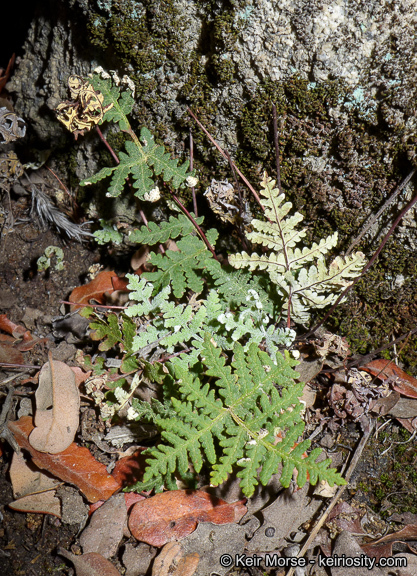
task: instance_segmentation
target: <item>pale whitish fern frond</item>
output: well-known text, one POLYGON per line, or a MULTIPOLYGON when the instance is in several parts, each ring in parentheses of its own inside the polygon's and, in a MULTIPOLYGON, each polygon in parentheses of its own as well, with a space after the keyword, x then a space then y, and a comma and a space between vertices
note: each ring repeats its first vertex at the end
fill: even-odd
POLYGON ((229 261, 236 268, 247 268, 251 271, 265 271, 276 286, 278 294, 282 299, 282 309, 285 314, 290 304, 291 318, 297 322, 307 322, 312 311, 334 303, 341 289, 349 285, 364 266, 364 255, 359 251, 345 259, 339 256, 327 267, 323 258, 337 243, 337 232, 308 247, 296 245, 305 237, 305 230, 294 229, 304 218, 300 213, 288 216, 292 206, 290 202, 283 203, 284 196, 275 186, 275 181, 265 175, 261 183, 261 195, 265 197, 264 204, 266 208, 265 215, 270 221, 266 222, 255 219, 251 223, 253 231, 246 234, 249 240, 267 247, 272 250, 269 254, 259 255, 255 253, 250 255, 244 252, 230 256, 229 261))

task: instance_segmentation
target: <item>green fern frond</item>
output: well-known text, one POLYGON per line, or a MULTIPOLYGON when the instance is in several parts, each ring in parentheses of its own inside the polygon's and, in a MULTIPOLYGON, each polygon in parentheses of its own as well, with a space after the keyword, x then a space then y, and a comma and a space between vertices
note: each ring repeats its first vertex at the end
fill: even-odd
POLYGON ((298 437, 303 433, 304 425, 301 416, 301 404, 298 399, 302 395, 303 384, 296 384, 293 379, 298 375, 292 368, 296 363, 286 352, 285 357, 278 353, 275 362, 255 344, 251 344, 247 353, 240 344, 235 345, 232 363, 228 364, 222 350, 213 344, 210 335, 206 334, 201 351, 201 367, 197 370, 188 370, 176 362, 166 364, 171 374, 167 377, 177 382, 177 396, 171 399, 176 415, 170 418, 154 418, 161 432, 161 444, 148 450, 149 456, 143 482, 131 487, 139 491, 144 486, 160 486, 169 473, 184 475, 192 464, 197 472, 201 470, 204 461, 211 467, 211 485, 217 485, 226 480, 236 465, 240 468, 238 474, 244 494, 250 497, 259 481, 265 484, 278 469, 278 464, 283 463, 281 483, 288 487, 294 470, 298 471, 297 481, 300 486, 306 482, 308 477, 316 482, 323 479, 343 485, 344 481, 336 471, 328 469, 329 461, 315 463, 318 453, 314 450, 308 457, 304 453, 309 447, 309 441, 303 441, 297 446, 298 437), (278 428, 281 434, 278 443, 276 435, 278 428))
POLYGON ((89 80, 95 89, 104 95, 103 107, 113 104, 112 108, 105 113, 102 121, 110 121, 119 124, 119 128, 123 131, 127 131, 131 127, 127 117, 132 111, 134 103, 131 93, 125 90, 120 94, 120 87, 114 85, 114 84, 110 78, 104 78, 97 74, 93 74, 89 80))
MULTIPOLYGON (((169 221, 161 222, 157 224, 154 222, 149 222, 147 226, 143 226, 139 229, 133 230, 129 236, 129 241, 141 244, 147 244, 151 246, 157 244, 167 242, 168 239, 174 239, 180 236, 185 236, 191 234, 194 230, 194 225, 187 217, 182 214, 178 214, 177 216, 170 216, 169 221)), ((195 219, 199 225, 203 223, 204 217, 200 217, 195 219)))
POLYGON ((94 88, 102 93, 104 97, 104 105, 114 104, 105 114, 103 120, 110 121, 118 124, 120 129, 129 134, 132 139, 125 142, 125 152, 119 152, 120 163, 116 166, 111 168, 104 168, 94 175, 80 182, 81 187, 92 184, 106 177, 112 176, 107 193, 108 197, 118 197, 123 190, 127 178, 131 176, 133 187, 138 191, 134 194, 142 199, 149 192, 156 187, 154 176, 160 176, 176 190, 192 173, 188 172, 189 161, 186 161, 180 166, 177 159, 172 159, 163 146, 156 144, 153 136, 146 127, 141 128, 139 140, 132 130, 127 115, 131 113, 134 101, 130 93, 124 91, 121 95, 119 87, 113 85, 111 78, 104 79, 95 73, 90 81, 94 88))
POLYGON ((289 202, 283 203, 285 197, 275 186, 275 181, 265 175, 261 185, 261 195, 266 198, 263 202, 266 209, 264 214, 270 221, 252 220, 253 231, 246 234, 248 239, 255 243, 261 244, 272 251, 268 254, 248 254, 244 252, 230 256, 229 261, 236 269, 247 268, 251 271, 266 271, 270 279, 276 286, 277 292, 282 302, 282 311, 287 314, 289 305, 291 318, 297 322, 307 322, 312 310, 330 305, 335 301, 341 288, 348 286, 364 266, 364 256, 360 251, 345 259, 338 257, 327 267, 323 258, 337 243, 337 232, 308 247, 296 245, 305 237, 305 230, 295 228, 304 218, 298 213, 288 216, 293 204, 289 202))
MULTIPOLYGON (((150 262, 159 269, 155 272, 147 272, 143 275, 154 284, 156 292, 171 283, 175 297, 181 298, 187 289, 191 289, 194 293, 200 293, 203 289, 204 284, 201 272, 212 258, 212 255, 202 240, 196 236, 188 235, 177 242, 178 251, 167 250, 164 255, 151 253, 150 262)), ((214 244, 214 234, 209 235, 210 230, 207 235, 214 244)), ((213 231, 217 236, 217 231, 213 231)))

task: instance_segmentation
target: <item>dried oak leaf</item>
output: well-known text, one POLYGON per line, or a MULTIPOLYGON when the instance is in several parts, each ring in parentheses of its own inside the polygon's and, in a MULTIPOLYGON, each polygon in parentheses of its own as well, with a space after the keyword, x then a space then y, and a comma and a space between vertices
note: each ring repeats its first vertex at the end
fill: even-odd
POLYGON ((80 537, 80 543, 84 553, 96 552, 107 558, 109 558, 116 554, 120 543, 123 537, 124 529, 127 517, 127 508, 123 492, 113 496, 108 500, 97 510, 93 514, 88 525, 83 531, 80 537))
POLYGON ((0 363, 4 364, 16 364, 20 365, 24 364, 24 359, 22 353, 13 346, 6 343, 0 343, 0 363))
POLYGON ((73 443, 65 450, 58 454, 49 454, 35 450, 29 442, 28 437, 34 428, 31 416, 26 416, 15 422, 8 421, 8 426, 21 448, 29 452, 35 465, 39 468, 48 470, 52 474, 62 480, 78 487, 90 503, 108 499, 112 494, 121 488, 120 484, 106 471, 106 467, 95 459, 89 450, 73 443))
POLYGON ((377 540, 361 546, 362 550, 370 557, 374 557, 378 560, 382 557, 388 557, 392 556, 392 545, 397 542, 401 542, 402 543, 410 540, 413 541, 417 540, 417 524, 409 524, 400 530, 382 537, 377 540))
POLYGON ((60 501, 55 494, 55 490, 51 490, 43 492, 28 495, 11 502, 7 505, 12 509, 20 512, 48 514, 61 518, 61 505, 60 501))
POLYGON ((129 519, 129 528, 132 534, 137 540, 145 542, 156 547, 164 546, 167 542, 184 538, 195 530, 199 522, 210 522, 217 525, 238 522, 246 513, 247 509, 241 500, 230 504, 203 491, 183 490, 169 492, 161 493, 138 503, 132 509, 129 519))
POLYGON ((59 483, 59 480, 44 473, 33 465, 31 462, 27 462, 22 454, 13 453, 12 460, 9 471, 10 478, 12 485, 14 498, 18 498, 32 494, 42 492, 48 490, 55 489, 59 483))
POLYGON ((71 308, 72 311, 81 308, 77 304, 87 305, 92 299, 103 305, 106 301, 105 293, 111 293, 115 290, 114 285, 118 278, 116 273, 112 271, 101 271, 90 283, 78 287, 73 290, 69 298, 70 303, 71 302, 75 304, 71 308))
POLYGON ((73 563, 74 567, 75 567, 77 576, 120 576, 120 573, 111 562, 98 553, 91 553, 80 555, 75 555, 59 547, 58 552, 62 556, 63 556, 68 560, 73 563))
POLYGON ((39 377, 39 385, 35 394, 36 399, 35 428, 30 435, 29 441, 33 448, 39 451, 54 454, 62 452, 73 442, 79 423, 80 398, 74 373, 69 366, 62 362, 53 360, 50 352, 48 362, 42 367, 39 377))
POLYGON ((384 359, 377 359, 360 368, 383 381, 389 379, 392 388, 403 395, 412 398, 417 398, 417 380, 405 372, 391 361, 388 361, 384 359))

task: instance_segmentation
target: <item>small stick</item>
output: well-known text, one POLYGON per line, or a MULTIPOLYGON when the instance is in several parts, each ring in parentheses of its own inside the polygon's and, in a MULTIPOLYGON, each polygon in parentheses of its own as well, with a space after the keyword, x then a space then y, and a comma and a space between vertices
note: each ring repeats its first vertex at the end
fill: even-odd
POLYGON ((359 244, 361 240, 371 227, 385 210, 394 200, 405 187, 414 175, 416 172, 417 168, 413 168, 407 176, 397 187, 391 195, 386 201, 377 213, 377 214, 371 217, 361 231, 350 245, 346 253, 346 256, 350 254, 355 246, 359 244))
MULTIPOLYGON (((223 157, 227 160, 227 155, 197 118, 193 113, 189 107, 187 109, 189 113, 204 132, 210 140, 218 150, 223 157)), ((263 206, 258 194, 246 178, 232 161, 234 168, 241 178, 243 180, 250 190, 263 211, 266 209, 263 206)))
POLYGON ((176 203, 193 224, 199 234, 209 250, 210 250, 214 258, 218 261, 218 258, 214 250, 201 228, 197 223, 193 217, 177 197, 168 187, 169 192, 176 203))
POLYGON ((403 209, 397 217, 376 251, 368 263, 363 269, 358 277, 354 279, 352 283, 342 292, 333 305, 325 315, 312 329, 302 336, 302 340, 315 333, 318 328, 326 321, 336 308, 340 302, 346 295, 357 283, 364 275, 373 264, 386 244, 389 238, 393 233, 401 220, 404 216, 414 205, 417 201, 417 194, 403 209))
POLYGON ((106 305, 89 304, 85 304, 74 302, 60 300, 59 303, 64 304, 75 306, 74 305, 81 307, 104 308, 107 309, 118 309, 123 310, 127 308, 127 306, 106 305))
MULTIPOLYGON (((189 134, 190 156, 190 169, 192 172, 193 168, 193 158, 194 154, 193 145, 193 140, 191 128, 190 127, 189 134)), ((190 189, 192 190, 193 208, 194 213, 197 218, 198 216, 198 210, 196 198, 195 188, 194 186, 190 189)))
MULTIPOLYGON (((327 519, 330 513, 338 502, 343 494, 348 484, 340 487, 323 514, 313 529, 298 555, 298 557, 303 557, 314 540, 319 531, 327 519)), ((357 465, 374 427, 374 422, 372 419, 368 424, 352 458, 351 462, 346 473, 345 478, 346 482, 348 482, 352 475, 357 465)), ((292 576, 294 573, 294 568, 291 568, 286 576, 292 576)))
POLYGON ((273 119, 274 137, 274 141, 276 156, 277 183, 279 191, 282 193, 281 179, 280 166, 280 161, 279 144, 278 135, 277 118, 277 114, 276 105, 272 103, 273 119))

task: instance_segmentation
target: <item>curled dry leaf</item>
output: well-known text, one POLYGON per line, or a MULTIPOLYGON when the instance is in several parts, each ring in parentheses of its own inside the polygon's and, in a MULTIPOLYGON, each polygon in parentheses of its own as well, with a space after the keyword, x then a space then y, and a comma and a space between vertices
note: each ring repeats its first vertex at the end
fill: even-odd
POLYGON ((103 305, 106 301, 105 293, 111 293, 115 290, 113 282, 117 279, 117 274, 113 271, 101 271, 90 283, 78 287, 73 290, 69 298, 69 301, 75 303, 71 308, 72 311, 81 308, 75 304, 90 304, 90 301, 93 300, 103 305))
POLYGON ((129 519, 129 529, 136 539, 157 547, 161 547, 170 541, 182 539, 195 530, 199 522, 210 522, 217 525, 237 522, 246 514, 247 508, 241 501, 230 504, 203 491, 179 490, 170 492, 161 493, 138 503, 133 507, 129 519))
POLYGON ((13 453, 12 461, 10 467, 9 472, 11 483, 12 481, 13 494, 15 498, 19 498, 31 494, 56 488, 59 483, 57 479, 50 476, 42 472, 32 464, 28 464, 22 454, 13 453))
POLYGON ((70 483, 78 487, 90 503, 108 499, 112 494, 121 488, 120 484, 108 473, 105 466, 97 461, 87 448, 80 447, 73 443, 64 451, 58 454, 45 453, 35 450, 28 440, 29 435, 33 429, 32 417, 26 416, 15 422, 8 421, 8 428, 13 434, 20 447, 30 453, 33 463, 39 468, 44 469, 63 481, 70 483))
POLYGON ((71 562, 72 562, 76 570, 77 576, 120 576, 120 572, 116 569, 114 565, 101 555, 97 553, 90 553, 77 556, 61 548, 59 548, 57 552, 71 562))
POLYGON ((49 361, 41 368, 38 388, 35 394, 36 398, 35 428, 30 435, 29 441, 34 449, 52 454, 57 454, 65 450, 73 441, 78 427, 80 402, 78 389, 76 385, 75 375, 69 366, 62 362, 53 360, 49 353, 49 361))

